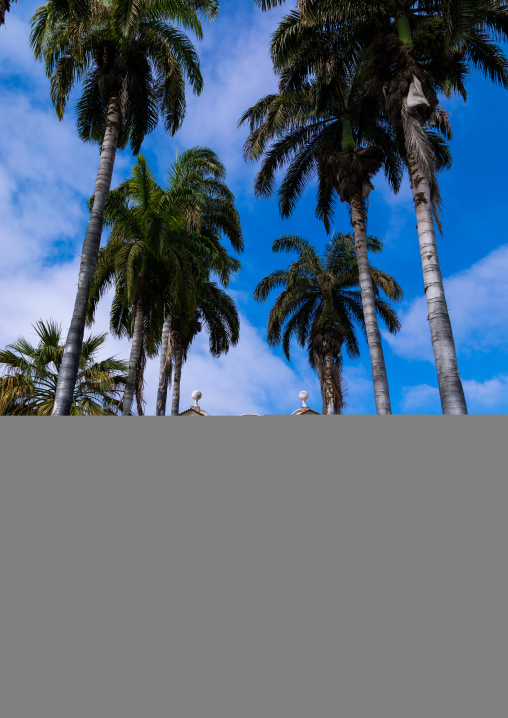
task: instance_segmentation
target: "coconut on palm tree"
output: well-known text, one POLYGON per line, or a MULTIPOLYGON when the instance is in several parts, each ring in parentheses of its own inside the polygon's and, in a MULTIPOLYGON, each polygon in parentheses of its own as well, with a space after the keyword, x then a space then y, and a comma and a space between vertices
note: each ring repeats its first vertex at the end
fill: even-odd
MULTIPOLYGON (((508 8, 495 0, 456 3, 449 0, 374 0, 299 0, 299 12, 289 15, 271 49, 275 64, 279 58, 281 69, 285 67, 304 34, 308 45, 310 35, 314 34, 314 45, 323 44, 323 36, 340 39, 341 46, 348 48, 349 55, 367 50, 371 60, 371 76, 367 85, 389 116, 393 125, 405 143, 405 161, 408 167, 414 200, 426 299, 443 414, 465 414, 467 409, 457 363, 456 353, 437 252, 434 220, 439 224, 440 195, 436 175, 436 159, 424 128, 427 123, 449 135, 448 119, 438 106, 438 91, 448 95, 454 91, 466 98, 465 79, 470 69, 480 69, 493 81, 508 87, 508 62, 496 40, 508 38, 508 8)), ((282 4, 285 0, 256 0, 265 9, 282 4)), ((311 62, 306 71, 313 72, 311 62)))
MULTIPOLYGON (((41 320, 32 326, 40 340, 36 346, 22 336, 0 352, 0 364, 3 370, 0 380, 0 415, 48 416, 53 412, 58 375, 64 350, 61 327, 54 322, 41 320)), ((105 342, 106 334, 87 337, 82 345, 77 381, 74 390, 70 414, 99 416, 116 414, 121 408, 121 393, 127 379, 127 364, 113 356, 99 361, 96 356, 105 342)))
MULTIPOLYGON (((280 74, 279 92, 263 98, 243 115, 239 123, 249 121, 251 133, 245 144, 246 159, 264 158, 255 182, 257 196, 269 196, 274 190, 276 174, 287 165, 278 193, 281 216, 287 217, 291 214, 308 181, 315 176, 318 184, 316 216, 324 222, 325 228, 329 233, 337 196, 349 206, 359 270, 362 302, 369 347, 377 414, 390 414, 391 408, 387 375, 375 306, 375 296, 370 274, 366 239, 367 197, 373 187, 371 180, 381 168, 394 191, 398 190, 402 177, 401 148, 385 114, 374 99, 364 89, 363 68, 359 65, 348 70, 342 63, 342 55, 330 55, 320 46, 313 55, 315 73, 311 81, 294 79, 301 73, 297 62, 280 74)), ((433 144, 439 143, 439 137, 432 136, 433 144)), ((440 146, 440 156, 445 155, 445 148, 440 146)))
POLYGON ((185 111, 185 81, 198 93, 203 89, 197 54, 184 31, 190 31, 201 39, 200 14, 213 19, 218 12, 219 0, 140 0, 132 4, 119 0, 49 0, 32 17, 31 42, 36 58, 44 61, 47 74, 51 79, 51 97, 59 119, 63 117, 70 93, 78 85, 82 85, 82 93, 76 107, 79 138, 100 145, 100 158, 94 193, 94 200, 83 246, 76 301, 60 370, 54 415, 69 415, 78 368, 89 294, 100 245, 104 207, 110 187, 116 151, 129 143, 134 154, 139 152, 144 137, 156 127, 160 114, 166 131, 174 133, 182 123, 185 111))
MULTIPOLYGON (((338 414, 343 412, 345 392, 342 375, 343 347, 350 359, 359 358, 360 352, 357 336, 358 327, 366 334, 366 326, 359 288, 360 274, 353 236, 334 233, 322 257, 308 240, 297 236, 285 235, 274 241, 272 249, 276 252, 298 252, 298 257, 287 269, 274 271, 259 282, 255 289, 254 298, 258 301, 265 301, 272 290, 282 288, 270 311, 268 322, 268 342, 272 347, 281 344, 285 355, 289 361, 291 340, 295 338, 302 348, 306 348, 310 365, 318 371, 323 401, 323 414, 338 414)), ((397 315, 388 302, 380 297, 381 291, 393 301, 402 298, 402 290, 393 277, 369 264, 369 271, 374 293, 375 311, 391 333, 396 333, 400 327, 397 315)), ((369 235, 366 239, 367 248, 373 252, 381 252, 382 240, 369 235)))

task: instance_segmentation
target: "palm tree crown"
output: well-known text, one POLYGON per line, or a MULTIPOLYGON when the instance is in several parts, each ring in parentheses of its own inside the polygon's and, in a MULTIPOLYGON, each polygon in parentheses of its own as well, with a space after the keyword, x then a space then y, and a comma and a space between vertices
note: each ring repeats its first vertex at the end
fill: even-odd
MULTIPOLYGON (((344 393, 341 387, 342 346, 351 359, 359 357, 360 351, 356 331, 358 325, 365 334, 365 325, 359 288, 359 274, 352 236, 334 233, 326 247, 324 255, 320 256, 313 245, 303 238, 290 235, 279 237, 273 244, 273 252, 298 252, 299 256, 286 270, 276 270, 259 282, 254 291, 254 298, 258 301, 265 301, 272 290, 283 287, 270 312, 268 322, 268 343, 273 346, 281 344, 285 355, 289 361, 291 340, 295 338, 300 346, 307 349, 310 365, 319 371, 323 395, 323 411, 328 414, 327 407, 331 401, 337 414, 342 410, 344 393), (327 380, 334 386, 327 398, 326 383, 327 366, 333 360, 334 368, 327 380)), ((380 298, 381 289, 391 300, 399 300, 402 296, 402 290, 393 277, 370 265, 371 278, 374 289, 376 311, 391 333, 399 330, 400 324, 396 314, 387 301, 380 298)), ((382 240, 372 236, 367 236, 367 247, 374 252, 381 252, 382 240)))
MULTIPOLYGON (((39 338, 38 346, 34 346, 22 336, 0 352, 0 363, 4 369, 4 374, 0 380, 0 414, 21 415, 50 415, 53 409, 58 373, 63 353, 62 336, 61 327, 54 322, 40 320, 33 326, 39 338)), ((113 357, 98 361, 96 357, 106 338, 106 333, 89 337, 83 342, 78 379, 75 387, 71 415, 110 415, 117 412, 120 404, 119 395, 125 383, 127 367, 126 363, 113 357)))
POLYGON ((105 208, 105 222, 111 228, 107 245, 100 250, 88 305, 88 321, 92 321, 99 298, 111 287, 115 288, 111 311, 111 331, 118 336, 133 337, 130 366, 130 379, 126 387, 124 409, 127 414, 133 394, 137 397, 138 413, 142 413, 143 368, 147 357, 153 357, 159 349, 166 357, 168 333, 163 331, 164 324, 174 318, 194 317, 203 281, 208 281, 210 272, 216 272, 222 283, 227 284, 232 273, 240 268, 238 261, 229 255, 221 243, 221 231, 229 237, 234 248, 241 250, 243 245, 238 215, 232 194, 221 180, 225 169, 211 150, 197 147, 182 154, 169 170, 167 191, 159 187, 144 157, 140 155, 131 177, 110 193, 105 208))
POLYGON ((138 153, 144 137, 155 128, 160 113, 167 131, 173 133, 179 128, 185 113, 185 80, 197 94, 203 88, 197 53, 183 31, 191 31, 200 39, 202 32, 199 13, 214 19, 219 9, 219 0, 138 0, 132 3, 121 0, 49 0, 35 14, 32 20, 31 42, 36 58, 44 60, 47 74, 51 79, 51 96, 59 119, 63 116, 70 93, 76 84, 82 84, 82 95, 77 104, 78 135, 85 141, 102 142, 105 124, 111 121, 108 111, 111 101, 115 99, 119 109, 119 148, 125 147, 129 140, 134 154, 138 153))

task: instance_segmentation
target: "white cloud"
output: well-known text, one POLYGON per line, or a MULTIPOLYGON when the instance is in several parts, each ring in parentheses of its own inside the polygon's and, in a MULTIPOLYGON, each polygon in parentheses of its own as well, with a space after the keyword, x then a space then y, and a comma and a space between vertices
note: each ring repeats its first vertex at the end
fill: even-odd
MULTIPOLYGON (((74 114, 70 106, 62 123, 57 120, 49 99, 49 81, 41 64, 35 61, 28 43, 30 17, 40 3, 31 0, 15 5, 0 33, 0 71, 5 82, 0 99, 1 132, 0 139, 0 248, 2 259, 0 270, 0 347, 23 335, 35 340, 31 324, 40 318, 52 318, 62 323, 65 337, 74 304, 81 248, 87 220, 85 201, 92 194, 98 162, 98 147, 84 145, 77 137, 74 114)), ((237 9, 235 32, 231 32, 231 18, 205 26, 204 41, 196 44, 206 85, 199 99, 189 93, 187 115, 181 131, 172 140, 160 128, 148 138, 143 147, 155 154, 161 180, 176 151, 197 144, 212 145, 228 168, 228 179, 245 204, 253 204, 252 179, 258 168, 244 163, 241 151, 248 127, 237 129, 237 121, 246 108, 276 86, 268 51, 270 36, 281 18, 294 4, 288 2, 286 6, 266 14, 253 7, 237 9)), ((270 350, 261 332, 243 316, 240 344, 226 356, 216 360, 208 356, 206 335, 197 338, 183 372, 181 409, 190 404, 190 391, 199 387, 203 393, 202 405, 214 414, 267 413, 271 411, 287 414, 299 406, 298 392, 305 387, 310 393, 309 405, 320 411, 321 399, 317 378, 306 363, 305 355, 295 348, 291 366, 270 350)), ((348 388, 347 413, 374 412, 371 371, 357 365, 344 368, 348 388)), ((158 358, 148 362, 146 374, 147 413, 153 414, 158 373, 158 358)), ((127 360, 130 342, 109 337, 103 355, 116 354, 127 360)), ((113 185, 126 175, 133 161, 128 153, 118 154, 113 185)), ((93 332, 108 330, 109 303, 107 297, 101 302, 93 332)), ((247 312, 250 294, 232 289, 231 294, 247 312)), ((389 203, 392 195, 381 191, 389 203)))
POLYGON ((502 413, 508 413, 508 375, 499 375, 483 382, 479 382, 475 380, 465 380, 463 383, 465 395, 472 413, 480 413, 484 410, 489 410, 489 414, 496 409, 502 413))
MULTIPOLYGON (((272 352, 257 329, 242 315, 241 320, 241 338, 238 345, 225 356, 215 359, 209 355, 207 334, 203 333, 196 338, 182 372, 181 411, 191 404, 190 393, 198 387, 203 393, 202 405, 214 415, 235 415, 245 413, 290 413, 299 406, 298 394, 305 387, 311 395, 310 405, 320 410, 320 394, 317 379, 309 368, 294 369, 272 352)), ((31 325, 40 318, 47 319, 52 318, 63 325, 63 337, 65 338, 72 313, 79 261, 68 264, 44 269, 37 278, 19 274, 2 282, 2 295, 9 298, 8 310, 4 312, 0 330, 0 346, 4 346, 22 335, 34 342, 37 338, 31 325)), ((159 358, 148 360, 145 377, 146 414, 154 414, 158 380, 159 358)), ((118 355, 127 361, 130 351, 130 343, 127 339, 117 340, 109 335, 100 356, 118 355)), ((99 304, 95 324, 91 330, 94 334, 109 330, 110 296, 106 295, 99 304)))
MULTIPOLYGON (((508 245, 504 245, 496 249, 466 270, 458 273, 444 280, 445 291, 458 353, 466 356, 480 352, 485 353, 497 349, 508 350, 508 287, 506 281, 508 270, 508 245)), ((427 318, 427 307, 424 297, 417 297, 400 312, 402 328, 398 335, 392 336, 385 332, 382 334, 394 353, 407 359, 434 361, 427 318)))
MULTIPOLYGON (((252 325, 241 312, 241 332, 239 344, 217 360, 208 354, 208 338, 204 331, 196 338, 182 372, 180 411, 191 405, 191 392, 196 388, 202 391, 201 405, 213 415, 235 415, 247 413, 267 414, 272 413, 289 414, 300 406, 298 395, 303 388, 310 392, 309 406, 321 412, 321 396, 317 377, 307 364, 305 354, 294 347, 292 365, 275 354, 267 344, 263 333, 252 325)), ((43 268, 37 276, 19 273, 1 282, 1 295, 9 300, 0 325, 0 346, 3 347, 21 335, 35 342, 36 336, 31 325, 40 318, 47 319, 51 318, 62 324, 65 339, 73 309, 79 264, 76 258, 72 263, 43 268)), ((344 372, 348 392, 346 413, 372 413, 374 409, 372 384, 369 373, 361 366, 346 366, 344 372)), ((158 379, 159 358, 148 360, 145 375, 146 415, 154 414, 158 379)), ((130 356, 130 342, 126 339, 118 340, 109 335, 100 356, 117 355, 125 360, 130 356)), ((106 295, 99 304, 95 324, 91 330, 94 334, 109 330, 110 295, 106 295)))
MULTIPOLYGON (((14 75, 31 92, 2 92, 0 110, 3 124, 0 139, 0 250, 3 258, 0 273, 0 347, 23 335, 35 341, 32 324, 40 318, 52 318, 62 324, 65 338, 74 304, 81 249, 87 215, 84 201, 92 194, 98 162, 97 147, 84 145, 77 137, 72 108, 59 123, 49 102, 49 82, 40 63, 35 62, 28 44, 29 18, 36 7, 24 7, 24 14, 10 18, 0 49, 0 68, 4 77, 14 75)), ((245 165, 241 150, 248 129, 237 130, 236 123, 243 111, 276 85, 268 52, 269 38, 281 16, 291 8, 287 7, 267 14, 254 10, 235 33, 224 33, 219 21, 205 28, 205 41, 196 45, 202 60, 205 88, 200 98, 188 95, 188 111, 182 130, 171 142, 160 127, 144 144, 157 155, 160 173, 174 160, 174 151, 197 144, 210 144, 228 166, 228 175, 250 188, 256 168, 245 165)), ((309 405, 320 411, 321 399, 317 377, 308 366, 304 355, 295 350, 292 366, 271 351, 262 333, 242 315, 241 339, 237 347, 217 360, 209 356, 206 335, 197 337, 182 373, 181 410, 191 403, 190 394, 197 387, 203 392, 202 405, 215 415, 271 412, 289 414, 299 406, 298 393, 305 388, 310 392, 309 405)), ((346 368, 349 412, 372 411, 372 383, 361 366, 346 368)), ((158 373, 158 358, 147 362, 145 395, 147 414, 154 413, 158 373)), ((131 346, 127 340, 118 341, 109 336, 102 355, 118 354, 127 360, 131 346)), ((93 333, 109 330, 109 302, 107 296, 100 303, 93 333)), ((129 170, 132 159, 126 154, 118 156, 113 184, 129 170)), ((241 309, 249 303, 246 292, 230 290, 241 309)))
MULTIPOLYGON (((494 413, 508 413, 508 375, 501 374, 483 382, 475 380, 463 380, 463 386, 469 414, 494 413)), ((424 384, 402 388, 403 396, 401 404, 403 411, 408 412, 425 410, 433 413, 441 411, 438 387, 424 384)))
MULTIPOLYGON (((213 415, 268 414, 290 414, 300 406, 298 395, 303 388, 309 392, 308 406, 321 413, 321 396, 317 375, 309 368, 303 353, 293 352, 295 359, 290 365, 283 359, 273 353, 261 332, 256 328, 240 312, 241 324, 240 342, 225 355, 215 360, 208 354, 208 338, 204 332, 198 336, 192 346, 182 372, 180 403, 180 412, 192 405, 191 392, 197 388, 202 392, 201 407, 213 415)), ((345 368, 345 378, 347 385, 347 413, 371 413, 374 409, 372 382, 362 366, 345 368)), ((159 363, 158 359, 150 362, 145 375, 146 381, 145 396, 148 414, 154 414, 159 363)), ((166 412, 170 413, 170 395, 166 412)))
MULTIPOLYGON (((64 340, 68 329, 74 305, 79 267, 79 258, 73 262, 44 268, 36 275, 20 272, 2 280, 0 286, 3 307, 2 318, 0 325, 0 346, 2 347, 16 340, 20 335, 32 341, 36 341, 36 334, 31 326, 39 319, 47 320, 52 319, 62 325, 64 340)), ((86 335, 90 333, 96 334, 109 330, 110 297, 106 296, 99 304, 96 320, 93 328, 84 330, 86 335)), ((128 340, 119 341, 108 335, 102 356, 109 356, 119 354, 126 360, 130 349, 128 340)))
POLYGON ((213 360, 208 353, 208 340, 205 333, 200 334, 191 349, 182 373, 181 400, 181 411, 191 404, 190 394, 195 388, 203 392, 202 406, 213 415, 235 415, 249 413, 265 414, 269 412, 287 414, 299 407, 298 393, 305 388, 311 395, 310 405, 319 410, 321 399, 317 380, 309 368, 294 369, 271 351, 261 333, 241 314, 241 337, 239 343, 225 355, 213 360))
MULTIPOLYGON (((26 269, 28 264, 38 267, 40 262, 52 257, 56 245, 65 245, 71 257, 75 252, 80 252, 87 220, 86 199, 93 194, 99 156, 98 147, 84 145, 76 135, 72 114, 59 123, 53 112, 40 109, 24 96, 5 91, 0 99, 0 115, 2 119, 2 131, 0 138, 0 248, 2 259, 2 273, 26 269)), ((128 164, 127 158, 118 157, 113 182, 116 183, 128 164)))
MULTIPOLYGON (((42 63, 35 61, 33 52, 29 43, 30 26, 29 19, 37 7, 38 3, 34 3, 30 13, 26 12, 25 3, 19 3, 19 7, 13 7, 7 16, 5 24, 0 30, 0 73, 5 77, 22 76, 31 78, 32 89, 44 91, 42 87, 38 86, 36 80, 40 83, 44 82, 45 75, 42 63)), ((44 84, 44 90, 48 91, 47 84, 44 84)))
POLYGON ((243 144, 248 134, 247 124, 237 129, 237 122, 244 111, 265 95, 277 88, 269 53, 270 36, 275 29, 281 17, 291 9, 289 2, 287 7, 267 13, 261 13, 258 9, 242 8, 234 33, 230 31, 231 19, 219 19, 204 28, 205 40, 195 45, 201 60, 204 88, 199 98, 188 91, 186 116, 182 127, 171 142, 160 126, 144 143, 145 148, 156 150, 160 172, 165 172, 170 163, 174 161, 176 147, 179 151, 195 145, 211 146, 218 154, 228 169, 228 181, 242 179, 242 184, 252 195, 252 180, 259 167, 244 163, 242 151, 243 144))
POLYGON ((439 388, 424 384, 409 387, 403 387, 402 392, 402 397, 401 406, 404 412, 410 413, 415 410, 422 409, 429 409, 440 410, 439 395, 439 388))

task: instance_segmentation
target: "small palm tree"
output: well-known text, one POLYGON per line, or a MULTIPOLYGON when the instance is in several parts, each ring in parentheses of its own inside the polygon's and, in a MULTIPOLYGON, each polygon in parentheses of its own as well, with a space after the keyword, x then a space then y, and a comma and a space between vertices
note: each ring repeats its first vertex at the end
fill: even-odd
POLYGON ((80 83, 84 89, 76 107, 79 137, 83 140, 98 143, 101 148, 93 205, 84 241, 76 300, 59 377, 54 415, 69 414, 77 374, 89 294, 99 251, 105 204, 110 187, 116 151, 129 143, 134 154, 139 152, 144 137, 156 127, 161 114, 165 129, 173 134, 181 126, 185 111, 185 79, 198 95, 203 87, 197 54, 187 37, 175 24, 201 38, 200 13, 212 20, 218 12, 219 0, 138 0, 132 3, 121 0, 49 0, 32 17, 31 44, 37 59, 44 60, 47 74, 51 79, 51 96, 58 118, 62 119, 70 93, 80 83))
POLYGON ((230 348, 238 343, 239 337, 239 316, 234 302, 230 296, 214 282, 205 279, 199 285, 197 304, 194 313, 181 317, 176 315, 172 317, 168 344, 169 348, 168 375, 170 380, 174 365, 172 416, 177 416, 179 412, 181 372, 192 342, 199 332, 203 329, 208 333, 209 343, 209 349, 212 356, 217 357, 228 352, 230 348))
MULTIPOLYGON (((360 355, 356 332, 357 325, 367 334, 359 289, 359 270, 352 235, 334 233, 322 257, 318 254, 314 246, 305 239, 297 236, 285 235, 274 241, 272 249, 276 252, 298 252, 298 259, 290 264, 288 269, 274 271, 259 282, 254 291, 256 301, 264 301, 272 290, 280 287, 284 288, 275 301, 269 315, 268 324, 268 342, 272 347, 281 344, 285 355, 289 361, 291 340, 296 338, 301 347, 307 349, 310 366, 318 371, 323 399, 323 414, 342 413, 344 406, 344 389, 342 377, 342 346, 352 360, 360 355)), ((388 298, 398 301, 402 296, 402 290, 393 277, 369 264, 369 270, 375 298, 375 310, 390 332, 395 333, 400 327, 396 313, 385 300, 380 298, 380 289, 388 298)), ((379 253, 382 249, 382 240, 368 235, 366 239, 368 250, 379 253)))
MULTIPOLYGON (((61 327, 51 320, 46 322, 41 320, 33 325, 39 339, 38 345, 34 346, 22 336, 0 352, 0 364, 4 370, 0 381, 0 414, 5 415, 45 416, 53 412, 58 374, 63 355, 62 332, 61 327)), ((116 414, 121 407, 120 395, 127 379, 127 364, 113 357, 98 361, 96 357, 106 338, 106 333, 86 338, 82 345, 78 376, 73 395, 70 415, 91 415, 96 416, 116 414)))

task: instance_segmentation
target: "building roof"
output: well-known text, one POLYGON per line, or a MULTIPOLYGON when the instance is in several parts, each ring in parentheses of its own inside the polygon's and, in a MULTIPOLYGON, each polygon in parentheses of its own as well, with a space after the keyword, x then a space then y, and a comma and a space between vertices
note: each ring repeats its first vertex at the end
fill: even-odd
MULTIPOLYGON (((202 396, 201 392, 198 390, 192 391, 192 397, 194 400, 194 404, 187 409, 179 413, 178 416, 210 416, 210 414, 201 408, 198 403, 202 396)), ((300 408, 294 411, 291 415, 307 415, 311 416, 320 414, 306 405, 306 401, 309 397, 308 391, 301 391, 299 397, 302 403, 300 408)), ((242 414, 239 416, 261 416, 258 414, 248 413, 246 414, 242 414)))
POLYGON ((292 415, 321 415, 316 411, 306 406, 307 407, 302 407, 299 409, 293 412, 292 415))
POLYGON ((210 416, 207 412, 203 410, 200 407, 192 406, 182 412, 179 413, 178 416, 191 415, 206 416, 210 416))

